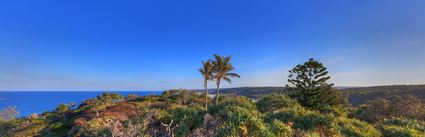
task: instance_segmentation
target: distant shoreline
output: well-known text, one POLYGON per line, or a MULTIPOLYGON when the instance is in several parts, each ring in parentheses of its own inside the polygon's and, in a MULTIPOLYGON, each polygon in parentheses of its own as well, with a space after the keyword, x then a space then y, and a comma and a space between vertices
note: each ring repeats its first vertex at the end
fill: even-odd
POLYGON ((53 111, 58 105, 62 103, 66 103, 75 102, 77 105, 82 103, 83 101, 88 99, 93 98, 102 93, 118 93, 124 96, 124 97, 130 94, 135 94, 140 96, 159 95, 164 91, 112 91, 108 92, 102 91, 0 91, 0 98, 5 98, 5 100, 0 100, 0 108, 5 108, 9 106, 16 106, 16 110, 20 111, 18 117, 23 117, 33 113, 37 113, 39 114, 43 112, 49 111, 53 111))

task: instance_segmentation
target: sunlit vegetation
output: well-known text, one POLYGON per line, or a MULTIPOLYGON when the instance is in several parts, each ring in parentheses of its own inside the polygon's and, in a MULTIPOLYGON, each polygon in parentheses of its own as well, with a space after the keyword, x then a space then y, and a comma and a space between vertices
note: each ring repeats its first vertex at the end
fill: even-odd
MULTIPOLYGON (((157 96, 144 96, 130 95, 126 97, 113 93, 105 93, 85 101, 77 106, 73 103, 61 104, 53 111, 21 118, 15 118, 17 111, 13 107, 1 110, 0 129, 0 135, 7 137, 35 136, 58 137, 66 136, 81 137, 103 136, 108 137, 144 137, 148 136, 159 137, 175 136, 180 137, 194 136, 267 137, 423 137, 425 133, 425 113, 423 100, 413 96, 394 96, 386 98, 375 98, 362 105, 356 106, 349 105, 346 98, 328 82, 330 77, 324 65, 312 58, 305 63, 297 66, 290 71, 288 90, 263 96, 257 99, 237 95, 231 96, 223 96, 218 99, 218 103, 212 103, 215 98, 211 98, 204 92, 185 90, 168 90, 157 96)), ((202 73, 205 81, 218 80, 213 68, 215 64, 211 62, 212 74, 202 73)), ((223 80, 226 74, 237 76, 229 71, 235 69, 227 63, 227 71, 223 71, 223 80)), ((204 61, 202 70, 206 69, 204 61)), ((227 61, 231 58, 222 57, 227 61)))
POLYGON ((249 98, 240 96, 235 96, 231 98, 223 98, 218 105, 213 104, 206 110, 204 106, 204 97, 202 93, 185 90, 169 90, 158 96, 134 97, 128 100, 102 104, 106 105, 96 113, 96 106, 82 105, 75 109, 65 109, 70 106, 63 104, 59 105, 57 111, 43 113, 37 118, 20 118, 1 123, 1 132, 8 136, 27 136, 31 135, 48 136, 163 136, 171 135, 178 136, 277 136, 291 137, 296 136, 352 136, 356 137, 391 136, 419 136, 425 134, 425 124, 421 120, 409 118, 394 118, 372 123, 350 116, 352 112, 333 107, 334 111, 326 111, 315 110, 302 106, 295 100, 285 95, 273 94, 264 97, 256 102, 249 98))

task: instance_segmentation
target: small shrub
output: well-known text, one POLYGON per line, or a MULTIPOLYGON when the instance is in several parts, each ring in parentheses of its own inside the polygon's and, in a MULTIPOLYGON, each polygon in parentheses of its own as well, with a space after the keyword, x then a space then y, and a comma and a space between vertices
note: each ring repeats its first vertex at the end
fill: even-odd
POLYGON ((271 128, 270 128, 273 134, 278 137, 293 137, 294 133, 293 129, 292 128, 292 124, 288 124, 283 122, 279 120, 276 120, 275 118, 271 124, 271 128))
POLYGON ((280 120, 285 123, 289 122, 293 122, 293 128, 300 129, 308 131, 310 131, 314 130, 319 127, 330 128, 334 127, 333 122, 336 118, 332 115, 326 114, 322 114, 318 112, 302 109, 290 108, 286 108, 288 109, 283 109, 275 113, 268 115, 266 118, 267 121, 271 122, 276 119, 280 120))
POLYGON ((209 108, 209 112, 213 114, 220 114, 220 111, 229 109, 231 107, 239 107, 244 108, 250 110, 256 110, 256 107, 253 101, 250 99, 246 97, 237 97, 230 99, 226 100, 221 103, 217 105, 214 105, 209 108))
POLYGON ((380 132, 373 126, 365 122, 363 122, 359 120, 346 118, 344 117, 339 117, 337 121, 338 128, 342 135, 352 137, 378 137, 382 136, 380 132))
POLYGON ((217 131, 219 136, 271 136, 271 133, 270 133, 260 117, 258 112, 254 111, 250 111, 246 109, 239 107, 235 107, 230 110, 227 110, 223 111, 225 120, 224 123, 223 128, 221 128, 217 131))
POLYGON ((257 107, 259 111, 264 113, 267 112, 272 112, 276 111, 280 109, 287 108, 294 108, 301 107, 297 102, 296 100, 291 99, 288 97, 283 95, 275 94, 271 94, 260 99, 256 104, 257 107))
POLYGON ((330 106, 327 106, 323 107, 320 111, 320 112, 325 113, 329 113, 339 117, 346 117, 348 116, 347 111, 346 109, 340 106, 333 106, 335 107, 330 106))
POLYGON ((393 137, 423 137, 425 135, 424 133, 414 129, 400 127, 398 126, 383 126, 382 125, 381 130, 384 136, 393 137))
POLYGON ((245 97, 238 97, 231 99, 227 100, 217 105, 210 107, 210 113, 219 118, 223 119, 224 121, 217 132, 217 136, 255 136, 253 137, 262 136, 272 136, 271 132, 267 128, 265 123, 262 121, 260 112, 256 110, 255 104, 249 99, 245 97))
POLYGON ((114 134, 113 127, 117 122, 116 118, 114 117, 106 116, 108 117, 96 118, 91 120, 84 124, 85 125, 79 126, 79 127, 78 131, 75 132, 73 136, 89 136, 89 137, 93 136, 97 136, 104 137, 111 136, 114 134))
POLYGON ((166 110, 158 109, 155 115, 155 120, 157 120, 164 123, 170 123, 173 119, 173 114, 170 112, 166 110))
POLYGON ((201 125, 202 125, 203 121, 203 115, 207 112, 201 107, 196 107, 192 108, 179 108, 175 111, 173 120, 178 123, 179 127, 176 130, 176 136, 187 136, 192 130, 201 125))
POLYGON ((384 136, 388 136, 407 137, 423 137, 425 134, 425 122, 421 122, 416 120, 403 118, 392 118, 394 119, 385 120, 381 123, 376 126, 380 129, 384 136))
POLYGON ((162 101, 183 105, 196 104, 202 105, 204 104, 204 100, 203 95, 202 95, 197 92, 186 90, 180 89, 182 90, 168 90, 163 92, 161 96, 162 97, 162 101))

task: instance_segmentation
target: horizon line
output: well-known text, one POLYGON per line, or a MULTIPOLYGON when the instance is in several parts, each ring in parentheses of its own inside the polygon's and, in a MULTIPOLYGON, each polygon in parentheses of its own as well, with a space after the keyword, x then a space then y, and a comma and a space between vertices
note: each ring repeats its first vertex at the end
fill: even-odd
MULTIPOLYGON (((173 89, 166 89, 164 90, 0 90, 0 92, 161 92, 169 90, 175 90, 173 89)), ((342 88, 360 88, 377 87, 396 86, 425 86, 425 84, 390 84, 388 85, 383 85, 363 86, 333 86, 337 88, 339 87, 342 88)), ((264 88, 275 87, 277 88, 282 87, 286 87, 284 86, 240 86, 238 87, 232 87, 220 88, 223 89, 244 88, 264 88)), ((187 90, 205 90, 202 88, 196 88, 198 89, 185 89, 187 90)), ((215 88, 208 88, 208 90, 215 90, 215 88)), ((174 88, 177 89, 184 89, 186 88, 174 88)))

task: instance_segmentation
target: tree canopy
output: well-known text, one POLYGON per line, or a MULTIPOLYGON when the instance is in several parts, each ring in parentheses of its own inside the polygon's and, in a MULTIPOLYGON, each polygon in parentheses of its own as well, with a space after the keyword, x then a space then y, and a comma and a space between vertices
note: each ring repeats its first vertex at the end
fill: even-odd
POLYGON ((328 82, 331 77, 328 74, 327 68, 321 63, 311 58, 306 62, 304 64, 300 64, 295 67, 291 70, 289 70, 290 75, 289 76, 288 83, 287 87, 289 87, 294 91, 290 95, 291 97, 296 99, 301 105, 311 108, 319 109, 327 105, 331 105, 338 104, 339 99, 340 95, 332 89, 334 84, 328 82))

